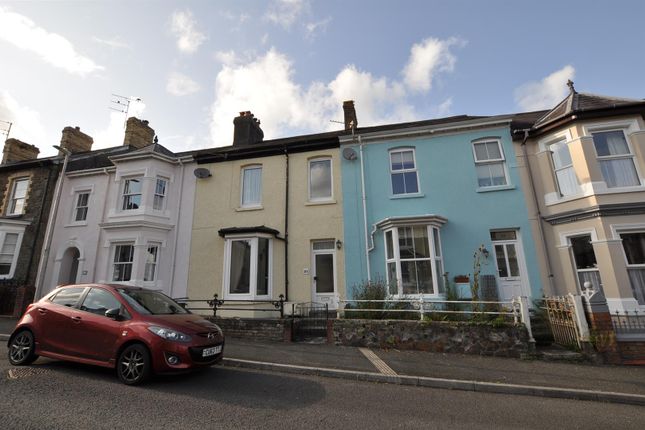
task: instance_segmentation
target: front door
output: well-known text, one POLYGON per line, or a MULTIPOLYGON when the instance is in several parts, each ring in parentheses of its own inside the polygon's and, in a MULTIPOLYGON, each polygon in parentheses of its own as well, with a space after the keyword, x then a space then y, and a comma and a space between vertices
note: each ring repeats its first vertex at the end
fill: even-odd
POLYGON ((338 301, 335 278, 336 255, 335 250, 335 244, 333 240, 328 240, 324 241, 315 241, 312 245, 312 286, 313 288, 312 301, 320 303, 326 303, 329 309, 337 309, 338 301))
POLYGON ((530 296, 526 274, 525 263, 520 242, 516 230, 506 230, 504 231, 495 231, 491 232, 491 236, 496 264, 498 277, 498 291, 500 301, 509 301, 515 296, 530 296))

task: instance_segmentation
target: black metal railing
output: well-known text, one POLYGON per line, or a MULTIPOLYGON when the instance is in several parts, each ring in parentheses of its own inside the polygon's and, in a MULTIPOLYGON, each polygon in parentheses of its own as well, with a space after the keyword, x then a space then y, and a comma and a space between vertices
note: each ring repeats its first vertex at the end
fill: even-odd
POLYGON ((284 304, 285 302, 284 295, 280 294, 278 300, 273 300, 269 299, 265 300, 229 299, 220 299, 218 294, 214 294, 212 299, 201 299, 179 298, 173 299, 190 311, 213 311, 213 316, 217 316, 217 311, 246 311, 269 312, 278 312, 282 319, 284 316, 284 304))
POLYGON ((617 311, 611 315, 614 328, 616 335, 639 335, 645 337, 645 312, 636 310, 632 311, 627 311, 621 312, 617 311))
POLYGON ((294 338, 297 340, 304 340, 312 338, 323 337, 327 337, 327 327, 329 316, 328 304, 324 303, 307 302, 305 303, 292 304, 292 317, 297 320, 294 326, 294 338))

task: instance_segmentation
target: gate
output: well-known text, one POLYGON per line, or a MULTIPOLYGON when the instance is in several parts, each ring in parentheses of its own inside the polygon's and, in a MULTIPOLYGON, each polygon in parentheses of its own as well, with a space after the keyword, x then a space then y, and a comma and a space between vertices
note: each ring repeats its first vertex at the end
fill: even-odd
POLYGON ((307 303, 294 304, 293 312, 294 320, 294 340, 299 341, 306 340, 314 338, 327 337, 328 313, 328 304, 309 302, 307 303))
POLYGON ((576 323, 575 307, 573 302, 573 298, 569 296, 561 297, 548 297, 544 299, 545 306, 555 343, 567 347, 577 349, 581 349, 579 330, 576 323))

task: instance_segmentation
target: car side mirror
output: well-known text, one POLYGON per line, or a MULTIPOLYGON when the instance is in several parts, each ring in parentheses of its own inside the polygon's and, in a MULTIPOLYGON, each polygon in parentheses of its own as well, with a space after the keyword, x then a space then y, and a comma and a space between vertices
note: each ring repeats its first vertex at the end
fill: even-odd
POLYGON ((106 311, 105 314, 106 317, 117 321, 120 319, 120 308, 114 308, 106 311))

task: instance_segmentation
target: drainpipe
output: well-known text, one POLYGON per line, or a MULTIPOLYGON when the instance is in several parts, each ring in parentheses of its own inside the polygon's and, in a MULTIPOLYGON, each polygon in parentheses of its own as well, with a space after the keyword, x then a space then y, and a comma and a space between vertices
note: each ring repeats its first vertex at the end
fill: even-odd
POLYGON ((66 148, 56 145, 52 146, 65 154, 62 168, 56 185, 45 235, 45 241, 44 241, 38 268, 36 280, 36 287, 34 297, 34 301, 35 301, 41 298, 44 273, 49 255, 50 247, 54 229, 54 223, 56 218, 64 179, 67 165, 71 152, 66 148))
POLYGON ((289 157, 286 145, 284 148, 285 162, 285 213, 284 236, 284 254, 285 286, 285 290, 284 301, 287 302, 289 301, 289 280, 288 247, 289 242, 288 241, 289 201, 289 157))
POLYGON ((526 142, 529 136, 529 129, 524 129, 524 137, 521 145, 524 158, 525 159, 529 175, 529 181, 534 202, 536 209, 538 221, 538 228, 548 272, 548 280, 551 293, 554 293, 553 274, 546 240, 542 224, 543 221, 537 195, 531 167, 528 157, 526 146, 526 142))
POLYGON ((179 192, 180 196, 179 201, 179 206, 177 212, 177 216, 174 234, 174 241, 172 257, 172 262, 170 278, 170 283, 169 296, 173 297, 174 276, 176 268, 176 259, 178 235, 178 231, 180 227, 181 215, 183 206, 181 201, 183 197, 184 193, 183 185, 184 181, 185 166, 184 162, 180 158, 178 160, 181 166, 181 174, 179 186, 179 192))
POLYGON ((363 212, 364 230, 365 251, 365 255, 367 272, 367 276, 368 284, 371 283, 371 270, 369 256, 369 237, 367 217, 366 198, 365 184, 364 165, 364 156, 363 145, 362 140, 359 134, 358 139, 360 154, 361 180, 362 208, 363 212))

